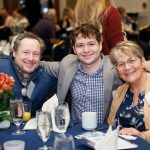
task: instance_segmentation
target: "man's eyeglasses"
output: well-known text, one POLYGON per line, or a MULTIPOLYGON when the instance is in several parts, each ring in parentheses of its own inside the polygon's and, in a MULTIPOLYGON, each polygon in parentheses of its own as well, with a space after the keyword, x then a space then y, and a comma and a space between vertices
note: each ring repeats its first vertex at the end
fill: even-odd
POLYGON ((125 62, 119 62, 118 65, 117 63, 115 67, 119 70, 121 70, 125 69, 126 65, 126 64, 130 65, 130 66, 135 64, 137 61, 137 59, 135 58, 130 58, 125 62))

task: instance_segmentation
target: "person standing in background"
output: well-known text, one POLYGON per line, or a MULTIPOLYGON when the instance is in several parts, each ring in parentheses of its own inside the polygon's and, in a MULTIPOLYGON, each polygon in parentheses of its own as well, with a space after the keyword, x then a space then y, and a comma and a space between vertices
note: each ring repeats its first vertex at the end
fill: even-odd
POLYGON ((43 18, 39 20, 35 26, 33 27, 32 32, 42 38, 45 43, 46 47, 46 48, 43 55, 47 55, 51 56, 51 52, 52 46, 54 43, 58 42, 58 39, 56 39, 57 21, 56 10, 54 8, 50 8, 43 16, 43 18))
POLYGON ((140 34, 138 28, 138 23, 130 17, 126 11, 127 10, 123 7, 118 7, 118 10, 120 14, 121 15, 123 28, 126 34, 127 39, 133 41, 137 42, 142 48, 144 52, 144 56, 146 60, 149 60, 150 54, 150 45, 146 42, 141 39, 140 34))
POLYGON ((8 12, 6 8, 1 8, 0 10, 0 14, 3 18, 4 22, 4 26, 7 27, 11 28, 11 24, 13 20, 13 18, 8 12))
POLYGON ((70 36, 70 32, 73 30, 74 18, 74 10, 72 8, 68 7, 66 8, 64 8, 63 13, 62 19, 59 21, 59 24, 61 29, 60 33, 61 31, 61 34, 69 34, 70 36))
POLYGON ((112 48, 118 43, 125 40, 125 35, 123 30, 121 21, 121 17, 117 9, 114 4, 113 0, 77 0, 77 2, 75 8, 75 25, 76 27, 81 25, 82 24, 86 23, 90 23, 99 27, 102 26, 102 39, 103 37, 102 50, 103 54, 107 55, 112 48))
POLYGON ((13 19, 11 26, 12 34, 15 35, 22 33, 25 31, 26 31, 27 27, 29 26, 29 22, 26 16, 25 11, 24 9, 20 9, 18 10, 14 10, 13 13, 14 18, 13 19))

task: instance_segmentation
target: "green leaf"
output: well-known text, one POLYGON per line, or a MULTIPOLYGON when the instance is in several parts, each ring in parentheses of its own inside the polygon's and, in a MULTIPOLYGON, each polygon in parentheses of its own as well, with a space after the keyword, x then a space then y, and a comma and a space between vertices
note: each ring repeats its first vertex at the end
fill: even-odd
POLYGON ((0 112, 0 121, 7 120, 9 120, 10 122, 11 118, 10 114, 6 113, 8 112, 0 112))

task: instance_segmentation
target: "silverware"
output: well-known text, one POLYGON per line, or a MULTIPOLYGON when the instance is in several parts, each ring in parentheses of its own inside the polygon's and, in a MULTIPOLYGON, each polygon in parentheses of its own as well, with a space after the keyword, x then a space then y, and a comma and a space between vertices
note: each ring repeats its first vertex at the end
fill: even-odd
POLYGON ((2 150, 2 144, 0 144, 0 150, 2 150))
POLYGON ((92 130, 92 132, 97 131, 103 131, 108 129, 108 126, 103 126, 105 127, 97 127, 96 129, 92 130))
POLYGON ((73 122, 69 124, 69 128, 71 128, 75 125, 79 123, 81 123, 81 121, 75 121, 77 122, 73 122))

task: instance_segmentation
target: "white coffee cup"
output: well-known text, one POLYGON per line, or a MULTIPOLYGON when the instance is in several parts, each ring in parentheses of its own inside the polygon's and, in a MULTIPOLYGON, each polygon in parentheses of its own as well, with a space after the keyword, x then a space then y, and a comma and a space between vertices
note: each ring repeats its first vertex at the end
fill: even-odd
POLYGON ((24 150, 25 148, 25 142, 20 140, 10 140, 12 141, 8 141, 3 144, 4 148, 4 150, 24 150))
POLYGON ((82 128, 86 130, 92 130, 96 128, 97 126, 97 113, 95 112, 83 112, 82 115, 82 128))

